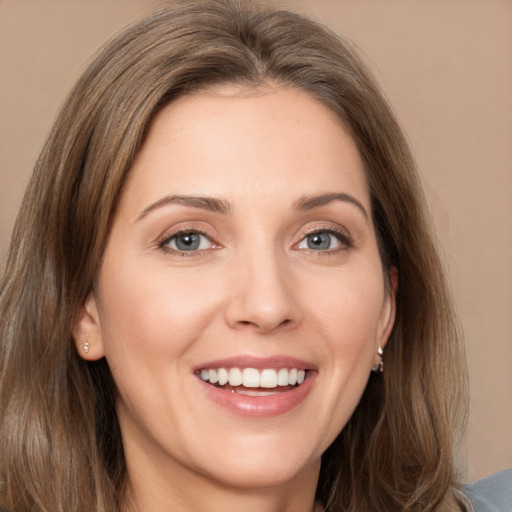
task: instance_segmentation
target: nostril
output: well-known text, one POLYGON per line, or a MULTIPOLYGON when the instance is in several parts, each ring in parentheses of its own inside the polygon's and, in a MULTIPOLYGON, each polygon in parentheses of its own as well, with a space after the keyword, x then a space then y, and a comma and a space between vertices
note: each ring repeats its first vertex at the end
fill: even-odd
POLYGON ((277 327, 277 329, 287 328, 288 327, 293 323, 292 320, 288 319, 284 319, 277 327))
POLYGON ((271 325, 267 325, 263 322, 255 322, 248 320, 241 320, 237 321, 234 327, 240 329, 252 328, 258 331, 262 331, 267 332, 278 330, 289 327, 293 324, 293 320, 289 319, 285 319, 279 323, 271 325))

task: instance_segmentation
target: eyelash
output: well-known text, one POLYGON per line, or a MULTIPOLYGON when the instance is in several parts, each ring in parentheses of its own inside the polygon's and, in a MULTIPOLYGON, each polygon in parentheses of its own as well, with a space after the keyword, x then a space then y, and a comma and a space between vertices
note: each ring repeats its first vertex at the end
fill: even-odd
MULTIPOLYGON (((299 242, 294 245, 295 248, 308 237, 312 235, 326 233, 335 237, 340 242, 341 246, 333 249, 320 250, 310 249, 301 249, 321 255, 328 255, 337 253, 343 251, 347 251, 353 246, 353 242, 344 230, 338 229, 331 226, 324 227, 317 227, 305 232, 299 242)), ((201 230, 196 228, 185 228, 177 230, 170 234, 167 234, 157 241, 157 247, 165 252, 182 257, 196 257, 204 254, 207 249, 203 249, 186 251, 181 251, 168 247, 168 244, 177 237, 189 234, 195 234, 206 237, 214 246, 215 243, 208 234, 201 230)))
POLYGON ((169 234, 164 235, 157 243, 157 247, 167 253, 182 257, 196 257, 205 253, 205 249, 185 251, 181 251, 167 246, 172 240, 180 236, 191 234, 196 234, 202 236, 206 238, 214 245, 215 245, 210 236, 203 231, 199 229, 195 228, 183 228, 175 231, 169 235, 169 234))
POLYGON ((322 227, 316 227, 304 233, 301 239, 295 246, 299 244, 309 236, 317 234, 326 233, 333 236, 340 242, 341 246, 337 248, 324 250, 319 250, 309 249, 310 252, 317 253, 320 255, 328 255, 333 254, 344 251, 347 251, 353 247, 353 243, 351 238, 345 231, 341 229, 337 229, 331 226, 326 226, 322 227))

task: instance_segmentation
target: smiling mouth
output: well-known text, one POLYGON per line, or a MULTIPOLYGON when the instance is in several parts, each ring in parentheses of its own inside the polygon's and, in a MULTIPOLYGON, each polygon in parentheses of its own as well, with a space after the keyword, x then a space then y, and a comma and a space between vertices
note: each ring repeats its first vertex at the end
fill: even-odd
POLYGON ((293 368, 283 368, 277 369, 269 368, 260 370, 248 367, 250 368, 214 368, 198 370, 196 373, 201 380, 217 388, 248 396, 268 396, 292 390, 303 384, 307 377, 308 371, 303 369, 293 368))

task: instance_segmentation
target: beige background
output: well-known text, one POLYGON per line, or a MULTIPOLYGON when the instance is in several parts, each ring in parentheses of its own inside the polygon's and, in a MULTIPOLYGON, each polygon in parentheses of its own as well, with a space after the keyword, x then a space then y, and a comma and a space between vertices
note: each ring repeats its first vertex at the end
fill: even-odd
MULTIPOLYGON (((471 413, 466 444, 461 448, 460 465, 464 480, 473 480, 512 465, 512 143, 512 1, 506 0, 298 0, 287 3, 329 24, 335 30, 353 39, 365 54, 408 133, 425 180, 425 184, 442 245, 445 250, 455 294, 466 335, 471 383, 471 413)), ((32 167, 61 101, 93 52, 117 30, 164 2, 156 0, 0 0, 0 258, 4 257, 16 211, 32 167)))

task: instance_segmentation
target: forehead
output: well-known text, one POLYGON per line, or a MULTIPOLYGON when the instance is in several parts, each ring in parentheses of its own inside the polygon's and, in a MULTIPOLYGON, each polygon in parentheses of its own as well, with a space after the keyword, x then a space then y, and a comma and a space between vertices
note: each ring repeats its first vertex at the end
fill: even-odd
POLYGON ((335 113, 300 89, 267 86, 257 89, 245 89, 235 86, 223 86, 181 97, 163 108, 154 119, 131 171, 124 195, 146 196, 149 201, 164 192, 189 194, 199 192, 210 195, 223 195, 236 188, 238 192, 264 197, 271 189, 282 191, 284 200, 286 195, 313 194, 343 188, 358 194, 363 202, 368 202, 366 180, 360 156, 355 143, 335 113))

